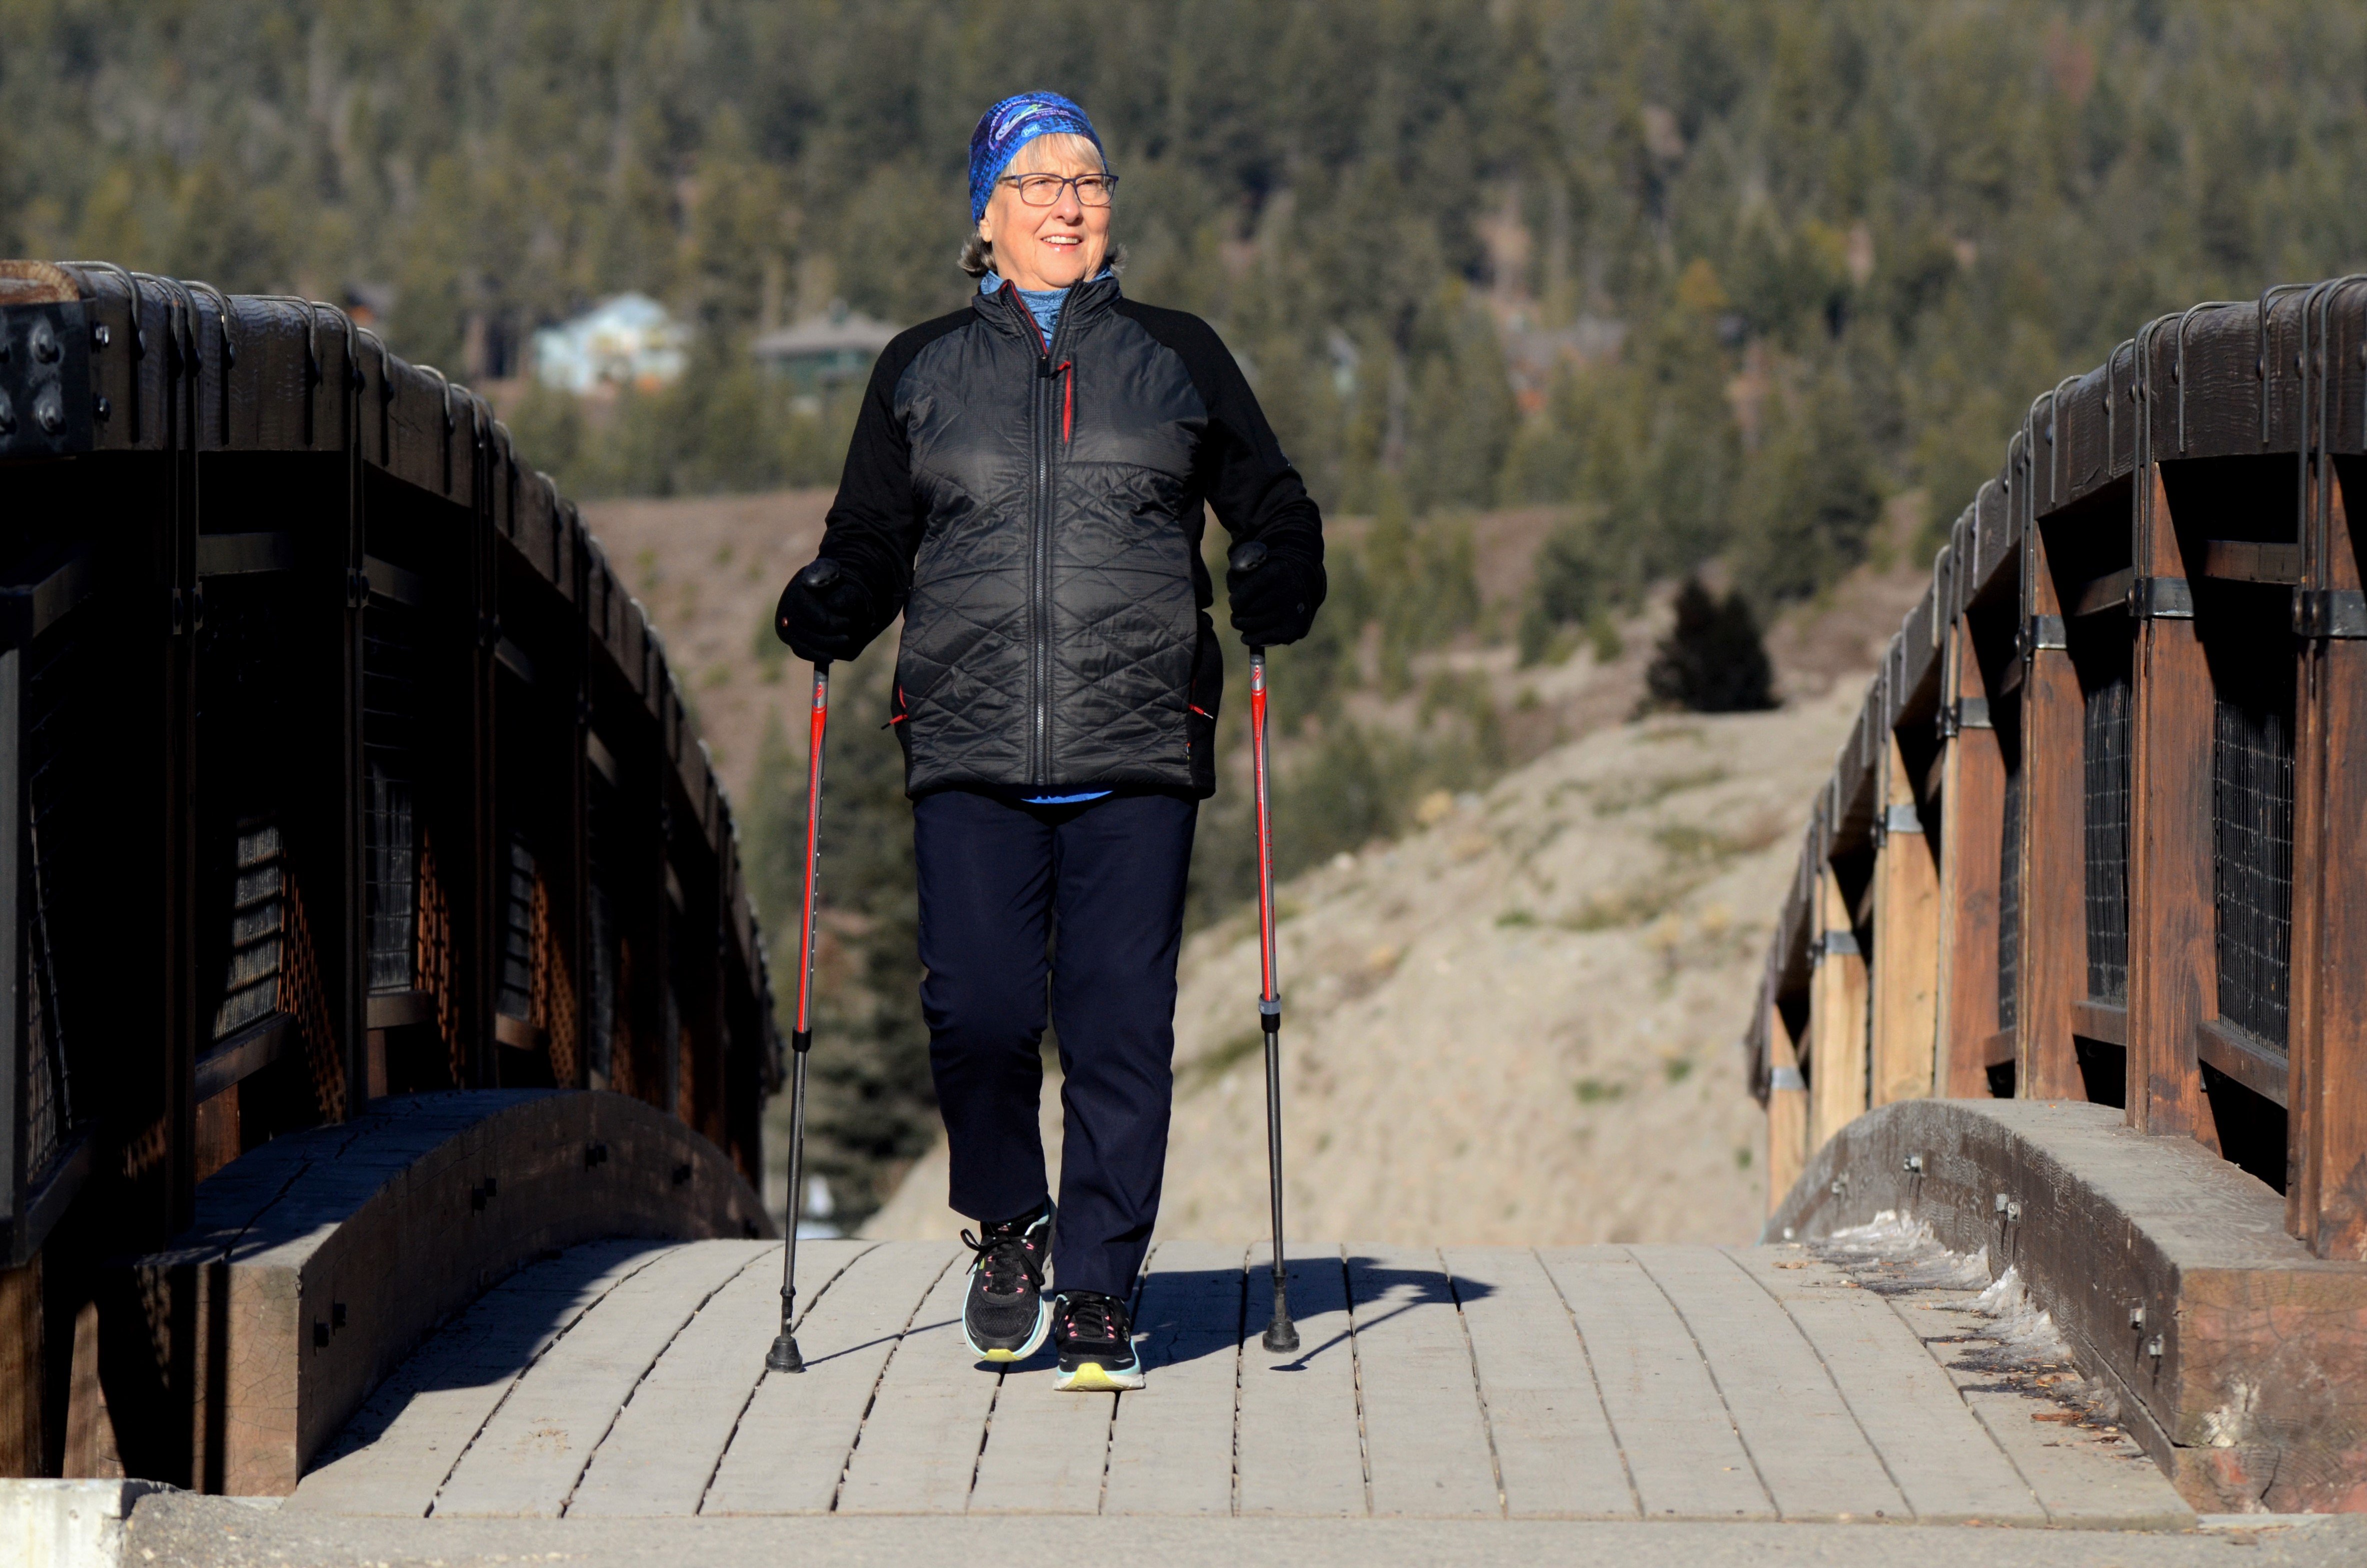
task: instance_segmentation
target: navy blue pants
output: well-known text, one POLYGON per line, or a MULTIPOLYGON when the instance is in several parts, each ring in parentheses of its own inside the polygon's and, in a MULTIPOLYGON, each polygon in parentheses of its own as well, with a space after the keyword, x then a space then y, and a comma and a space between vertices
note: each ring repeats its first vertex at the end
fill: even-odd
POLYGON ((923 1008, 931 1031, 931 1065, 950 1151, 950 1207, 981 1222, 1014 1218, 1043 1201, 1048 1187, 1038 1122, 1048 996, 1064 1076, 1062 1174, 1052 1268, 1057 1287, 1128 1296, 1150 1240, 1160 1201, 1171 1113, 1176 972, 1196 802, 1161 794, 1119 794, 1069 807, 1029 806, 978 793, 949 791, 924 795, 914 807, 923 1008))

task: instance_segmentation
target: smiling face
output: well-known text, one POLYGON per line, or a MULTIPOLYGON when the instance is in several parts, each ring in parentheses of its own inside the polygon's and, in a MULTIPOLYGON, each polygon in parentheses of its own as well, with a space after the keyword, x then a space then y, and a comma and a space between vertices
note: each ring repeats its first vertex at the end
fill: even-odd
MULTIPOLYGON (((1108 254, 1112 207, 1088 208, 1079 201, 1073 187, 1064 187, 1055 204, 1042 208, 1027 207, 1013 184, 998 182, 977 228, 980 237, 992 246, 995 271, 1022 289, 1040 291, 1066 288, 1098 275, 1108 254)), ((1091 141, 1071 134, 1047 134, 1024 144, 1002 173, 1007 176, 1041 173, 1068 176, 1105 172, 1104 163, 1091 141)))

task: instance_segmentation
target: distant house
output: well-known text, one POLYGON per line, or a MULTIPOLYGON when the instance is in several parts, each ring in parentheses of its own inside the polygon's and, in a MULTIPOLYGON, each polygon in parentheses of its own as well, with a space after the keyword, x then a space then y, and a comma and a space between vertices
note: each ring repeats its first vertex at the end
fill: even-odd
POLYGON ((851 310, 842 301, 834 301, 826 311, 759 336, 750 348, 761 366, 791 384, 799 399, 816 399, 837 386, 862 383, 875 360, 900 329, 851 310))
POLYGON ((532 334, 533 372, 544 385, 581 395, 606 386, 629 385, 646 391, 678 379, 686 365, 689 333, 659 303, 644 295, 629 292, 608 299, 585 314, 532 334))

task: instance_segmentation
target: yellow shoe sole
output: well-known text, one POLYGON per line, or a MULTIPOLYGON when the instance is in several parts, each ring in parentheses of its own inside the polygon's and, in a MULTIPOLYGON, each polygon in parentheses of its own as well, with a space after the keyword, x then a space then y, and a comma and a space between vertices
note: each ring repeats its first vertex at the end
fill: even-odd
POLYGON ((1059 1392, 1116 1393, 1136 1391, 1141 1386, 1139 1382, 1126 1382, 1114 1377, 1097 1363, 1085 1362, 1056 1385, 1059 1392))
POLYGON ((1013 1362, 1022 1359, 1019 1353, 1015 1350, 996 1348, 984 1352, 984 1359, 991 1362, 1013 1362))

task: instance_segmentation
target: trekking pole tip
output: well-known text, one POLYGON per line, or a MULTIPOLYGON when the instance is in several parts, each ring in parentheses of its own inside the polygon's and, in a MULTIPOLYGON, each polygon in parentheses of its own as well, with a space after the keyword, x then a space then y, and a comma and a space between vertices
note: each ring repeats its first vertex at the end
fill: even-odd
POLYGON ((1277 1298, 1274 1317, 1264 1331, 1262 1342, 1267 1350, 1279 1353, 1296 1352, 1300 1347, 1299 1336, 1282 1302, 1277 1298))
POLYGON ((794 1337, 785 1331, 776 1337, 766 1356, 765 1364, 768 1371, 786 1373, 801 1373, 806 1368, 794 1337))

